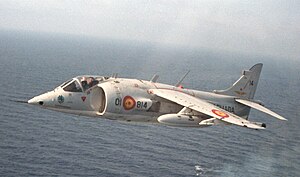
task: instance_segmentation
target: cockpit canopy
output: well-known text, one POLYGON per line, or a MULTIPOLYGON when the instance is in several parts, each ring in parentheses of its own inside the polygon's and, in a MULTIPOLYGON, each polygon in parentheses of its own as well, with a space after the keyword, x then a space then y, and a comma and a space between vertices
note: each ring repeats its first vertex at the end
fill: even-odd
POLYGON ((92 76, 79 76, 65 82, 58 87, 61 87, 64 91, 69 92, 84 92, 89 89, 96 85, 100 82, 108 79, 107 77, 97 76, 96 77, 92 76))

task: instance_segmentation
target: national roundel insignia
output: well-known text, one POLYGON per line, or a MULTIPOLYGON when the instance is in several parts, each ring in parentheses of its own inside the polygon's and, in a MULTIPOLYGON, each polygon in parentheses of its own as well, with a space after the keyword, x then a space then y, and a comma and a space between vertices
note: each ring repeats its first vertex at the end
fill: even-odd
POLYGON ((211 111, 218 116, 223 117, 221 118, 225 118, 229 117, 229 115, 221 111, 214 109, 211 111))
POLYGON ((123 106, 125 110, 129 110, 135 107, 136 103, 136 101, 130 96, 125 96, 123 100, 123 106))
POLYGON ((62 104, 64 101, 64 97, 61 95, 59 95, 57 99, 60 104, 62 104))

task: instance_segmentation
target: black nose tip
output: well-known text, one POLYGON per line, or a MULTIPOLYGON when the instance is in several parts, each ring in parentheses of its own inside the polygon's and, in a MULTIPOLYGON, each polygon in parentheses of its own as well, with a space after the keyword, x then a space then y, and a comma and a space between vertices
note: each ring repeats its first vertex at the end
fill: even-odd
POLYGON ((43 101, 39 101, 38 103, 39 105, 43 105, 45 103, 43 101))

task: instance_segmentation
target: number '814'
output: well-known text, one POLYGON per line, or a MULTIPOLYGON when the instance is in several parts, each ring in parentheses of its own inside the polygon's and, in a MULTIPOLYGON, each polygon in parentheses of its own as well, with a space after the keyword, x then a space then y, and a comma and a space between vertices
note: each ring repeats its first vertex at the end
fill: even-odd
POLYGON ((137 101, 136 107, 138 108, 147 109, 147 102, 137 101))

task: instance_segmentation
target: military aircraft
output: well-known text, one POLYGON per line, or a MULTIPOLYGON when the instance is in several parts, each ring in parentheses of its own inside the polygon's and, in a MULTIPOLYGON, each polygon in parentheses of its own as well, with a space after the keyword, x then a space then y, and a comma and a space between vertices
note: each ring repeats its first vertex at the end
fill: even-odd
POLYGON ((112 77, 96 76, 78 76, 65 82, 53 90, 28 100, 28 104, 37 105, 52 110, 86 116, 100 117, 115 120, 159 123, 171 126, 190 127, 204 127, 221 124, 230 125, 232 124, 253 129, 265 129, 267 124, 250 121, 248 117, 251 108, 261 111, 281 120, 286 120, 285 118, 270 110, 263 106, 262 102, 253 99, 258 83, 263 64, 259 63, 247 70, 244 70, 241 77, 229 88, 225 90, 215 90, 212 92, 207 92, 183 88, 181 84, 187 73, 182 77, 176 85, 170 85, 157 83, 158 75, 154 75, 150 81, 136 79, 122 78, 118 78, 116 73, 112 77))

